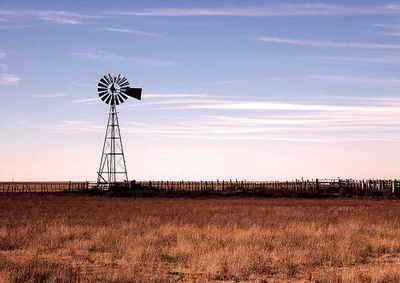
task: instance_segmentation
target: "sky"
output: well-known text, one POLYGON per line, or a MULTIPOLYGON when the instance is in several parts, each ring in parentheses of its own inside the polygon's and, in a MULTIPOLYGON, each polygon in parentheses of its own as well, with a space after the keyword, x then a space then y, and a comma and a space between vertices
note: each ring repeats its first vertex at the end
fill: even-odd
POLYGON ((129 179, 144 180, 288 180, 296 178, 399 178, 400 140, 400 1, 313 0, 297 1, 223 1, 219 0, 189 1, 18 1, 0 0, 0 95, 2 103, 0 126, 0 181, 96 180, 109 107, 98 98, 96 87, 98 80, 107 73, 121 74, 129 80, 130 87, 143 87, 142 102, 130 98, 118 108, 129 179))

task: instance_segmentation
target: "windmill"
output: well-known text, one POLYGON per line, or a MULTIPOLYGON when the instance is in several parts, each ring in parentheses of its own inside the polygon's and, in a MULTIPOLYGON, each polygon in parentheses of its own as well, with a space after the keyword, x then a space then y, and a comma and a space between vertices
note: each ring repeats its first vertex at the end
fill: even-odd
POLYGON ((97 184, 102 185, 100 184, 111 186, 121 182, 128 181, 128 177, 120 130, 118 117, 117 106, 126 101, 129 97, 141 100, 142 88, 130 88, 128 80, 119 74, 116 76, 109 74, 105 74, 99 81, 97 85, 97 91, 101 100, 110 106, 109 108, 108 119, 99 168, 97 175, 97 184))

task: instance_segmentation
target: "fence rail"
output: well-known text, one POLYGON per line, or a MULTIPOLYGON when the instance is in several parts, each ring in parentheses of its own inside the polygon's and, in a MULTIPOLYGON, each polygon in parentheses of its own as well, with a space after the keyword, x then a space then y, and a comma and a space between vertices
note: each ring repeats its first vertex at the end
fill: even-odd
POLYGON ((355 180, 327 179, 320 180, 317 179, 313 180, 276 181, 202 181, 198 182, 176 181, 152 181, 136 182, 142 186, 166 192, 217 192, 221 193, 228 192, 238 192, 260 194, 283 195, 336 195, 393 195, 400 195, 400 180, 355 180))
MULTIPOLYGON (((375 195, 391 195, 400 196, 400 180, 348 180, 334 179, 330 180, 326 179, 322 180, 313 180, 275 181, 200 181, 193 182, 189 181, 134 181, 124 184, 133 190, 139 188, 155 192, 172 193, 180 192, 185 193, 195 192, 208 193, 238 193, 280 195, 307 195, 311 196, 322 195, 348 195, 352 196, 375 195)), ((90 182, 0 182, 0 193, 27 193, 75 192, 93 190, 98 190, 99 188, 96 183, 90 182)))
POLYGON ((20 193, 33 192, 47 193, 54 192, 63 192, 67 191, 73 192, 87 190, 89 187, 89 182, 0 182, 0 193, 20 193))

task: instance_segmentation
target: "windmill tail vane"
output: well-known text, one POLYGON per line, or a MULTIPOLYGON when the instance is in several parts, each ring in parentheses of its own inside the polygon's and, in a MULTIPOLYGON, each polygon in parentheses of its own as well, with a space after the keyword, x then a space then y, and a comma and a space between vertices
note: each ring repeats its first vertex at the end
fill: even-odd
POLYGON ((99 168, 97 175, 97 184, 104 184, 110 186, 114 185, 118 183, 128 181, 128 177, 125 158, 119 124, 118 113, 116 110, 116 106, 125 102, 130 97, 141 101, 142 88, 131 88, 127 79, 119 74, 116 76, 109 74, 105 74, 99 81, 97 85, 97 91, 100 98, 105 103, 110 105, 110 110, 108 114, 108 119, 99 168))
POLYGON ((137 98, 135 99, 141 100, 141 96, 142 90, 141 88, 128 88, 126 92, 126 95, 130 96, 128 97, 137 98))

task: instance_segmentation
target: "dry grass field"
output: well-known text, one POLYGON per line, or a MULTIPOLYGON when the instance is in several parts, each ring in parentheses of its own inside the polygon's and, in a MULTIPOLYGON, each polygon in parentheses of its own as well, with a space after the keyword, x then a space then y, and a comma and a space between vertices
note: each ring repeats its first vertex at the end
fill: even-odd
POLYGON ((117 198, 74 196, 36 195, 0 195, 0 282, 177 282, 175 281, 284 282, 400 282, 400 201, 394 200, 342 199, 293 199, 219 198, 210 199, 168 198, 117 198))

